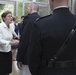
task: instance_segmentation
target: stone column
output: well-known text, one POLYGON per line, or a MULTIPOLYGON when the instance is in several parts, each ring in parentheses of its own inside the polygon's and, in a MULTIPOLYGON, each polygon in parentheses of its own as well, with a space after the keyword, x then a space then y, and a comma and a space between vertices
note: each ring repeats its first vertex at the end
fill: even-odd
POLYGON ((72 13, 76 15, 76 0, 72 0, 72 13))

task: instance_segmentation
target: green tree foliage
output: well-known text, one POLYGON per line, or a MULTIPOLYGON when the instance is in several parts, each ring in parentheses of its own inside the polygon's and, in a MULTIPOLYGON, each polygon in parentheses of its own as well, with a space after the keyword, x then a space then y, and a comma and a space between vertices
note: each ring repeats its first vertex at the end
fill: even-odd
POLYGON ((4 9, 5 5, 6 4, 0 4, 0 12, 4 9))
POLYGON ((24 15, 27 15, 29 13, 27 11, 28 3, 25 3, 24 10, 24 15))
POLYGON ((19 22, 21 20, 22 12, 22 6, 23 6, 22 2, 17 2, 17 14, 16 15, 18 16, 19 22))

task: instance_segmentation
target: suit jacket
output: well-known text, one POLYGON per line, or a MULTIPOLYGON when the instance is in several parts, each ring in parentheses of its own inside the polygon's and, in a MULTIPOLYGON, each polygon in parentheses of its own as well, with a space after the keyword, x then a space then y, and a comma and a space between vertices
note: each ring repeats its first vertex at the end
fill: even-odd
MULTIPOLYGON (((69 33, 70 33, 73 26, 76 20, 76 16, 71 13, 68 8, 66 8, 62 7, 62 8, 55 9, 53 12, 53 15, 49 16, 45 18, 41 18, 41 19, 37 21, 32 30, 33 30, 30 38, 30 42, 28 50, 29 55, 28 53, 29 63, 29 68, 32 74, 33 75, 52 75, 50 71, 53 69, 49 70, 47 70, 47 67, 42 68, 42 59, 48 60, 48 61, 55 55, 62 45, 67 37, 68 37, 69 33), (42 74, 41 73, 42 71, 42 74)), ((58 61, 63 61, 76 59, 76 31, 73 37, 68 45, 64 51, 61 55, 57 60, 58 61)))
POLYGON ((17 56, 17 61, 20 62, 20 60, 23 64, 27 65, 27 54, 28 56, 27 51, 29 43, 30 33, 31 35, 32 28, 36 19, 40 17, 37 13, 34 13, 30 15, 29 18, 28 20, 27 18, 27 24, 25 19, 23 24, 24 26, 21 36, 19 46, 17 56))

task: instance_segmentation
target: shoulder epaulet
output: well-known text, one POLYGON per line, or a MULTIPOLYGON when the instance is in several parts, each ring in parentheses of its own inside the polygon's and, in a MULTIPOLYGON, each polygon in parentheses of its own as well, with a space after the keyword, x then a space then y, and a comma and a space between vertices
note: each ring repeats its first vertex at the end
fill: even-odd
POLYGON ((50 15, 44 16, 36 19, 35 23, 42 19, 46 18, 47 17, 51 16, 51 13, 50 15))

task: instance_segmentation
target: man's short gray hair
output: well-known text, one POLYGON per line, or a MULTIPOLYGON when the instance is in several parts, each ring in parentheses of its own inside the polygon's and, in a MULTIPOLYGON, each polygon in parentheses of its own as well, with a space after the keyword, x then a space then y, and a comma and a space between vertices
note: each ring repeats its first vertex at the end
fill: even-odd
POLYGON ((37 11, 39 11, 39 5, 35 2, 33 2, 28 5, 32 6, 33 9, 37 11))

